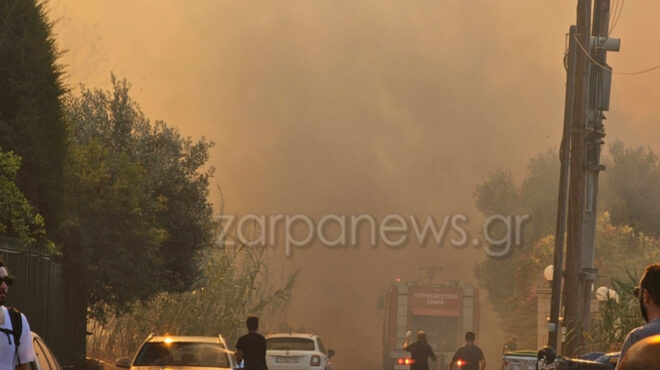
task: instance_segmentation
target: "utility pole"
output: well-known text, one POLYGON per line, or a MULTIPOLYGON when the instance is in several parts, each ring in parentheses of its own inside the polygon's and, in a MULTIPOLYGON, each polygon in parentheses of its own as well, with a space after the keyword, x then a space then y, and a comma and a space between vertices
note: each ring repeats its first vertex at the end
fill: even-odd
MULTIPOLYGON (((575 90, 571 125, 570 160, 565 277, 563 295, 567 333, 566 341, 562 352, 570 356, 584 349, 585 332, 590 330, 593 281, 597 271, 594 265, 597 212, 598 180, 599 174, 604 168, 600 162, 600 155, 604 137, 603 112, 609 110, 609 105, 612 70, 606 63, 606 52, 619 50, 620 40, 609 38, 609 30, 610 0, 594 0, 593 29, 591 25, 591 10, 592 0, 578 0, 576 35, 570 36, 577 46, 575 61, 575 90)), ((555 259, 555 268, 560 269, 562 251, 560 242, 562 229, 560 209, 558 211, 555 259)), ((551 324, 559 317, 556 308, 551 307, 551 324)), ((561 182, 559 206, 562 202, 561 182)), ((562 176, 566 169, 562 168, 562 176)), ((566 154, 562 153, 563 160, 566 154)), ((553 306, 555 298, 553 294, 553 306)))
POLYGON ((604 118, 603 111, 608 110, 611 80, 611 70, 605 70, 607 49, 603 46, 609 35, 610 0, 595 0, 594 7, 592 34, 589 50, 592 58, 600 65, 591 63, 589 100, 588 105, 588 116, 586 128, 586 161, 585 165, 586 189, 586 199, 584 219, 584 231, 582 261, 583 278, 582 295, 582 318, 584 330, 590 330, 592 286, 597 272, 594 265, 595 249, 595 236, 597 224, 597 205, 599 172, 605 168, 599 161, 605 133, 602 122, 604 118))
MULTIPOLYGON (((580 50, 576 56, 575 93, 573 119, 571 131, 570 183, 569 188, 566 258, 566 272, 564 289, 565 321, 567 328, 566 342, 562 352, 568 355, 575 355, 581 347, 583 342, 582 309, 583 296, 582 255, 584 222, 585 190, 585 137, 587 117, 587 109, 589 85, 589 61, 586 54, 580 50)), ((591 0, 578 0, 577 11, 577 32, 576 41, 584 47, 590 46, 591 14, 592 4, 591 0)))
POLYGON ((558 350, 558 336, 561 325, 560 319, 561 297, 561 291, 563 275, 563 261, 568 198, 570 149, 575 93, 576 47, 577 26, 571 26, 568 35, 568 48, 565 61, 567 76, 565 99, 564 125, 560 151, 560 160, 561 164, 555 238, 551 306, 548 328, 548 346, 558 350))

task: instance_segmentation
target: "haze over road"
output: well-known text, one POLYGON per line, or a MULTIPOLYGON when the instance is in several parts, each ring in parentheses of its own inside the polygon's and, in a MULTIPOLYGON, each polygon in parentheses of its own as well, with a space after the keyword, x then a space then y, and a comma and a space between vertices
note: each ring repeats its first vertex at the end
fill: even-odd
MULTIPOLYGON (((48 4, 63 55, 69 86, 108 87, 111 71, 133 83, 132 94, 150 119, 161 119, 194 137, 204 136, 216 142, 210 162, 216 169, 215 183, 222 187, 226 212, 241 214, 306 214, 318 219, 327 214, 414 214, 423 217, 460 213, 476 218, 470 226, 479 227, 471 191, 492 169, 513 168, 515 176, 522 177, 528 159, 542 150, 558 147, 562 128, 565 74, 562 64, 566 32, 575 19, 575 2, 485 1, 306 1, 208 1, 52 0, 48 4)), ((273 275, 298 267, 302 271, 288 314, 289 324, 318 332, 337 353, 337 365, 345 369, 373 369, 380 365, 381 314, 376 308, 378 298, 395 277, 418 279, 421 266, 442 266, 438 281, 453 279, 474 282, 473 264, 485 255, 481 250, 408 246, 400 250, 364 246, 332 250, 316 245, 287 259, 280 247, 271 252, 273 275)), ((608 143, 619 137, 629 145, 648 145, 656 151, 660 150, 657 103, 660 99, 659 72, 635 76, 614 75, 611 110, 605 123, 608 143)), ((660 14, 660 2, 649 0, 628 1, 613 36, 622 38, 621 53, 610 53, 608 62, 617 71, 635 71, 660 63, 660 43, 655 15, 660 14)), ((491 360, 498 355, 504 340, 484 298, 480 343, 491 360)))

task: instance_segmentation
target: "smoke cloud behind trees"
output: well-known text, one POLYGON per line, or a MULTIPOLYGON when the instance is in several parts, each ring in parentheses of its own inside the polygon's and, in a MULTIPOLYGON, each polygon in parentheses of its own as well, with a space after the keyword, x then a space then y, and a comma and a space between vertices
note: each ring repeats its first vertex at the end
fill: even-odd
MULTIPOLYGON (((575 2, 485 1, 285 1, 117 1, 53 0, 48 2, 60 46, 66 51, 62 58, 69 86, 108 87, 111 71, 133 83, 132 93, 147 115, 178 127, 184 135, 205 136, 216 143, 210 162, 216 169, 215 183, 222 187, 227 213, 303 213, 318 217, 328 213, 445 215, 460 212, 477 217, 472 194, 475 186, 498 167, 512 168, 516 177, 523 177, 527 159, 546 149, 558 147, 562 128, 565 74, 562 64, 566 32, 575 19, 575 2)), ((380 317, 375 302, 395 276, 418 279, 421 267, 433 265, 444 267, 437 280, 458 279, 474 283, 473 265, 485 255, 479 250, 412 246, 398 251, 365 247, 334 251, 313 247, 288 260, 274 252, 273 269, 303 268, 289 313, 289 324, 323 334, 329 347, 337 349, 339 363, 356 354, 345 338, 364 343, 364 368, 374 368, 380 362, 380 317)), ((660 133, 656 126, 660 118, 655 104, 660 98, 660 71, 636 76, 614 75, 611 110, 605 123, 608 143, 619 137, 629 145, 650 145, 657 153, 660 133)), ((660 63, 660 43, 653 15, 660 13, 660 3, 650 0, 627 2, 613 36, 622 38, 621 53, 610 53, 608 62, 618 71, 635 71, 660 63)), ((492 314, 483 306, 481 340, 493 360, 502 346, 492 314)))

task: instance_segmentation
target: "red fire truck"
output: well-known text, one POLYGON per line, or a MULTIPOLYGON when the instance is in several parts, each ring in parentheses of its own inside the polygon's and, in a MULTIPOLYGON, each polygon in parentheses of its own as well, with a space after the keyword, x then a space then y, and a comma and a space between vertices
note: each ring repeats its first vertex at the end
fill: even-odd
POLYGON ((412 332, 411 340, 415 341, 415 333, 421 330, 426 332, 428 341, 438 358, 437 363, 429 362, 430 368, 441 370, 448 369, 448 364, 454 352, 463 342, 464 333, 468 331, 477 332, 479 316, 478 311, 478 291, 473 287, 455 282, 448 284, 434 285, 408 281, 397 281, 389 290, 385 300, 385 311, 383 333, 383 370, 400 370, 409 369, 410 362, 409 353, 403 350, 403 346, 408 331, 412 332))

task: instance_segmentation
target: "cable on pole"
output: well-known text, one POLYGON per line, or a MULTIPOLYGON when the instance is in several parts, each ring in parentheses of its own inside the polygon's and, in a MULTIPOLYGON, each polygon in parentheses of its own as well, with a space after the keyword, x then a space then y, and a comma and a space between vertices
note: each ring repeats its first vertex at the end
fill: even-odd
POLYGON ((574 36, 576 42, 579 47, 582 51, 590 60, 593 64, 605 71, 611 72, 615 74, 624 75, 635 75, 650 72, 655 70, 660 69, 660 64, 641 70, 633 72, 621 72, 613 71, 611 67, 602 64, 595 60, 587 50, 585 49, 576 36, 574 36))

